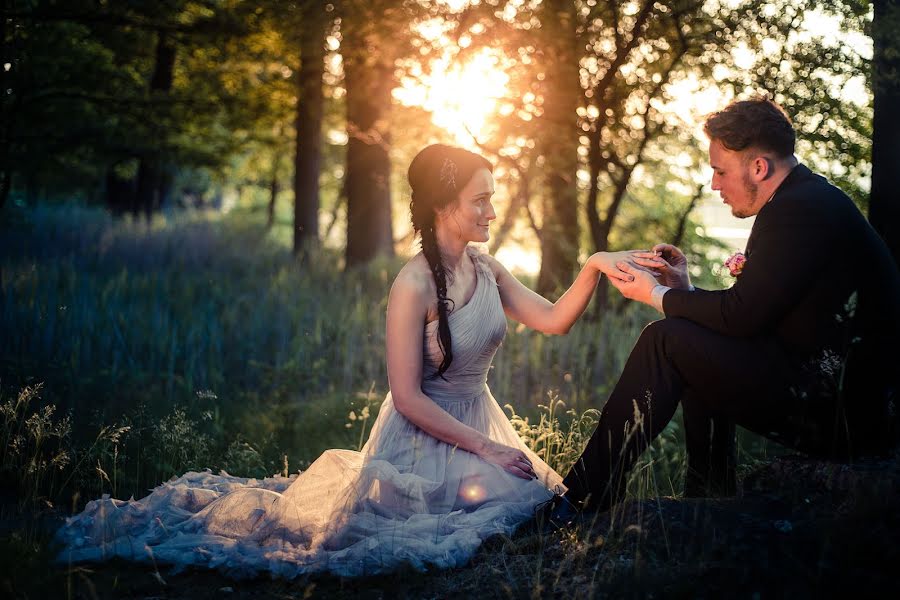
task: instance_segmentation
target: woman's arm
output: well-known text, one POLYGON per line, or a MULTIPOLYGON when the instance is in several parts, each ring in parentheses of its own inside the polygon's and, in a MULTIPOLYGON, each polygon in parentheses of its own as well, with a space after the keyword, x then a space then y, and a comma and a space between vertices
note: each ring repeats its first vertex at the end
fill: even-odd
POLYGON ((609 278, 628 282, 633 276, 621 270, 616 266, 616 262, 629 261, 646 267, 658 259, 655 253, 646 251, 609 252, 598 252, 590 257, 568 290, 554 303, 549 301, 524 285, 494 258, 486 255, 494 273, 498 284, 505 313, 511 318, 541 332, 551 334, 566 334, 585 309, 595 290, 601 273, 606 273, 609 278))
POLYGON ((427 310, 427 296, 432 290, 412 273, 402 271, 393 284, 388 301, 386 336, 387 368, 391 393, 396 410, 425 432, 438 439, 478 455, 485 460, 498 465, 513 475, 526 479, 536 478, 531 463, 521 450, 499 444, 480 432, 460 422, 433 402, 421 391, 423 334, 427 310))

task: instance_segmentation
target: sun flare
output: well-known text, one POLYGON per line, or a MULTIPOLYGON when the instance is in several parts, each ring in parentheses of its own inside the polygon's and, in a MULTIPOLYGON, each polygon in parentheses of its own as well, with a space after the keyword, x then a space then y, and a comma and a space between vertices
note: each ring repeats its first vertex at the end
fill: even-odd
POLYGON ((404 78, 401 86, 394 91, 395 97, 404 104, 420 106, 431 113, 434 124, 454 136, 456 143, 463 146, 471 146, 472 136, 483 138, 485 129, 490 127, 491 117, 497 113, 500 100, 506 96, 509 77, 501 67, 501 57, 492 49, 482 49, 461 65, 446 56, 432 62, 430 72, 404 78))

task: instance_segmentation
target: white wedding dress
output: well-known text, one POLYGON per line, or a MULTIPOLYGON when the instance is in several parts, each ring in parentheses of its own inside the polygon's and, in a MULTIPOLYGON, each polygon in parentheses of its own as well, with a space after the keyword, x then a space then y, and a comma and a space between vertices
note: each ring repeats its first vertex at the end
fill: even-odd
POLYGON ((90 501, 83 512, 70 518, 57 535, 65 547, 58 559, 65 562, 97 561, 116 557, 174 565, 216 568, 240 577, 266 572, 286 577, 319 571, 352 577, 382 573, 406 564, 418 569, 465 565, 485 538, 495 534, 509 534, 531 517, 536 506, 562 489, 562 478, 524 445, 485 384, 492 359, 506 332, 506 322, 494 276, 479 254, 472 250, 478 280, 472 299, 449 315, 455 359, 443 378, 432 378, 440 361, 436 321, 425 325, 423 392, 458 420, 507 445, 523 449, 533 463, 538 480, 520 479, 468 452, 428 435, 396 411, 388 392, 363 451, 327 450, 303 473, 287 478, 250 479, 193 471, 161 485, 144 499, 124 501, 107 498, 90 501))

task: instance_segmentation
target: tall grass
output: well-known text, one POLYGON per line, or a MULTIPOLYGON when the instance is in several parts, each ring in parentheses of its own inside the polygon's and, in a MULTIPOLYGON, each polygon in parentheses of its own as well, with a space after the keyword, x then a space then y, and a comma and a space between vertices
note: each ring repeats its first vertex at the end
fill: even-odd
MULTIPOLYGON (((339 253, 323 249, 300 261, 247 216, 197 214, 146 224, 115 220, 96 209, 38 207, 5 214, 0 243, 0 389, 8 395, 43 381, 43 403, 71 419, 71 452, 82 467, 72 481, 87 491, 142 495, 145 489, 188 468, 226 468, 237 474, 259 476, 303 467, 328 447, 359 447, 386 388, 384 341, 386 297, 402 259, 379 261, 365 268, 343 273, 339 253)), ((581 320, 566 337, 545 336, 512 323, 488 379, 494 395, 510 408, 513 421, 550 463, 562 467, 577 456, 592 426, 593 412, 605 399, 642 327, 656 315, 645 307, 630 305, 597 321, 581 320)), ((668 493, 679 488, 678 424, 673 423, 654 448, 672 448, 652 461, 668 493)))
MULTIPOLYGON (((385 260, 345 274, 338 253, 323 249, 300 262, 253 218, 202 214, 144 224, 113 220, 97 209, 41 207, 0 213, 0 435, 5 439, 0 460, 0 480, 6 501, 0 507, 0 521, 10 521, 10 493, 15 497, 13 515, 57 505, 75 509, 106 492, 120 498, 140 497, 161 481, 191 469, 223 469, 235 475, 257 477, 296 472, 329 447, 361 448, 386 390, 384 331, 387 292, 403 260, 385 260)), ((567 472, 594 429, 601 408, 643 326, 657 315, 644 307, 625 304, 596 321, 583 319, 564 337, 545 336, 512 323, 487 380, 524 442, 560 473, 567 472)), ((575 573, 571 589, 584 591, 584 573, 591 573, 590 590, 619 562, 631 560, 606 537, 587 528, 562 537, 565 557, 554 564, 544 563, 545 536, 530 536, 486 546, 475 569, 430 578, 436 589, 458 590, 461 583, 479 589, 498 584, 512 596, 560 588, 575 573), (599 552, 622 559, 607 560, 599 552)), ((680 494, 684 470, 683 435, 677 418, 662 432, 629 475, 628 499, 680 494)), ((0 539, 0 553, 14 563, 11 589, 32 590, 37 582, 58 594, 58 579, 42 577, 51 556, 51 530, 23 523, 0 539)), ((769 451, 764 439, 743 433, 738 443, 745 466, 769 451)), ((66 574, 69 596, 74 582, 94 590, 88 571, 75 569, 66 574)), ((624 525, 611 513, 612 529, 624 525)))

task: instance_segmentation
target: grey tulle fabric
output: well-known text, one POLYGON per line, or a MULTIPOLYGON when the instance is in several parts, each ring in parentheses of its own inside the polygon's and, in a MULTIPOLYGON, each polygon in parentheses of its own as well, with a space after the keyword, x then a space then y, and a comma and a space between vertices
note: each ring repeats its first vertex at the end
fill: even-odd
POLYGON ((115 557, 173 565, 217 568, 237 576, 265 572, 284 577, 324 572, 348 577, 384 573, 405 564, 417 569, 457 567, 468 562, 484 539, 495 534, 510 534, 523 522, 532 517, 535 507, 563 489, 561 477, 524 445, 485 384, 490 364, 506 333, 506 322, 494 276, 477 251, 469 250, 477 271, 477 286, 470 301, 449 314, 453 342, 454 360, 444 379, 431 377, 441 360, 435 321, 425 326, 423 392, 455 418, 502 443, 523 449, 532 461, 538 480, 522 480, 470 453, 428 435, 396 411, 388 392, 363 451, 326 450, 305 472, 286 478, 248 479, 207 472, 191 472, 158 486, 144 499, 124 501, 104 497, 91 502, 60 529, 57 537, 65 546, 58 560, 70 562, 98 561, 115 557))

